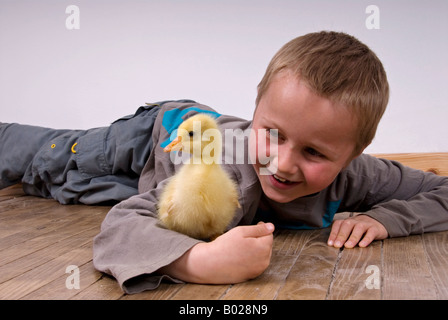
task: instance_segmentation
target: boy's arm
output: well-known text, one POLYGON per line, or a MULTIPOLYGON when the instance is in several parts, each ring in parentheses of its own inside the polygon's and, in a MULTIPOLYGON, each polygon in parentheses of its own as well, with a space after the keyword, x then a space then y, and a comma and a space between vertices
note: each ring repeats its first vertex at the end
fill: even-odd
POLYGON ((154 272, 164 266, 169 264, 177 259, 200 241, 161 227, 158 220, 156 206, 159 190, 155 189, 130 198, 113 207, 109 212, 102 224, 100 233, 95 237, 93 245, 93 262, 96 269, 114 276, 124 291, 128 293, 133 293, 156 288, 162 279, 163 275, 155 275, 154 272))
POLYGON ((93 261, 96 269, 114 276, 124 291, 128 293, 134 293, 157 288, 162 278, 166 277, 175 282, 181 280, 189 282, 214 284, 221 283, 236 283, 255 277, 262 273, 269 265, 272 248, 274 226, 269 223, 252 226, 239 226, 231 230, 209 243, 203 242, 164 228, 158 223, 156 203, 164 183, 161 187, 133 197, 113 207, 106 217, 101 227, 101 231, 94 241, 94 254, 93 261))
POLYGON ((348 187, 346 191, 346 211, 358 211, 362 214, 348 219, 334 222, 328 245, 342 246, 347 239, 355 243, 346 243, 346 247, 353 247, 359 241, 361 246, 365 246, 375 239, 383 239, 387 237, 407 236, 411 234, 448 230, 448 177, 439 176, 404 166, 398 162, 379 159, 363 154, 349 169, 346 176, 348 187), (336 245, 337 239, 343 243, 336 245))
POLYGON ((258 225, 244 226, 238 226, 217 238, 213 241, 208 243, 200 243, 194 246, 178 259, 166 266, 161 268, 158 272, 162 274, 166 274, 182 280, 188 282, 208 284, 225 284, 242 282, 254 278, 262 273, 269 265, 272 251, 274 224, 269 223, 264 223, 260 222, 258 225))
MULTIPOLYGON (((196 103, 182 103, 175 102, 163 104, 154 123, 152 138, 154 147, 140 176, 139 185, 140 194, 118 204, 108 213, 102 225, 100 234, 94 240, 94 264, 97 269, 114 276, 125 291, 129 293, 157 288, 163 277, 170 277, 174 281, 180 279, 213 283, 226 272, 249 261, 253 262, 247 269, 255 269, 255 273, 267 263, 272 247, 272 231, 268 231, 270 223, 266 225, 267 234, 263 236, 257 235, 258 226, 237 227, 208 244, 162 227, 157 216, 157 204, 161 193, 169 178, 175 174, 176 166, 171 159, 171 155, 163 151, 162 144, 168 141, 172 131, 176 128, 172 125, 181 121, 180 116, 185 117, 197 113, 199 109, 209 111, 214 110, 196 103), (209 263, 216 269, 209 278, 188 278, 198 274, 198 269, 209 263), (244 261, 238 260, 238 252, 245 252, 244 261), (230 258, 221 261, 217 258, 230 258), (246 254, 253 251, 254 255, 246 254)), ((232 226, 250 223, 255 213, 261 193, 256 175, 250 164, 228 170, 238 181, 241 208, 237 210, 232 226)), ((251 123, 222 115, 219 118, 223 125, 236 126, 243 129, 251 123)), ((204 268, 209 272, 214 270, 208 268, 204 268)), ((232 282, 231 277, 227 281, 232 282)))

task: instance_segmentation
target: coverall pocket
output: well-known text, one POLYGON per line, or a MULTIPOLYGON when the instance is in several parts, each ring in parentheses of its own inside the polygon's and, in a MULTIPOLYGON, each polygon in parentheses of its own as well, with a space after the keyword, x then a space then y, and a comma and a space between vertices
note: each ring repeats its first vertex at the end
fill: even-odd
POLYGON ((77 140, 77 143, 73 151, 75 153, 78 170, 82 177, 86 179, 112 174, 112 168, 107 161, 105 153, 105 146, 106 136, 108 128, 104 127, 105 128, 97 128, 89 130, 77 140))

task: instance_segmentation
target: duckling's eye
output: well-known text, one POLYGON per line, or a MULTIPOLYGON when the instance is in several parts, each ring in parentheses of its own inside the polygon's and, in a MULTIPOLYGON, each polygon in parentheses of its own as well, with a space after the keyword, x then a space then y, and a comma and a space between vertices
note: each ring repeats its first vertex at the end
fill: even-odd
POLYGON ((193 137, 194 133, 193 131, 189 131, 188 133, 190 137, 193 137))

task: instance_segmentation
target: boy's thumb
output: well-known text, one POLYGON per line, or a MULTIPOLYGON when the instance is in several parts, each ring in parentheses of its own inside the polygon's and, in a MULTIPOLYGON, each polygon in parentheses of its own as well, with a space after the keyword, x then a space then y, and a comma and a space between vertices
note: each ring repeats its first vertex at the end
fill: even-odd
POLYGON ((274 231, 275 228, 273 224, 269 223, 259 222, 257 225, 253 225, 248 228, 246 235, 246 236, 251 237, 261 237, 266 236, 270 234, 274 231))

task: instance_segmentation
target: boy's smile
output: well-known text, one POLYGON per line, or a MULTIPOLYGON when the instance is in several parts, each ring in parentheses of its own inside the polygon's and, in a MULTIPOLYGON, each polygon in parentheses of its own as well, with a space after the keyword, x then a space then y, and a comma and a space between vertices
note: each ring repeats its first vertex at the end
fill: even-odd
POLYGON ((334 103, 327 99, 319 96, 309 89, 304 81, 299 79, 287 71, 283 71, 273 77, 268 89, 261 99, 255 111, 252 128, 256 131, 264 128, 265 136, 259 134, 250 139, 250 150, 252 159, 256 159, 254 166, 265 194, 272 200, 283 203, 318 192, 326 188, 336 177, 339 173, 353 158, 353 152, 355 145, 355 137, 356 121, 345 107, 334 103), (272 160, 268 167, 264 166, 258 157, 259 153, 269 155, 272 160), (277 148, 269 148, 270 142, 278 140, 277 148), (260 174, 262 168, 271 174, 260 174), (269 150, 276 150, 277 154, 269 154, 269 150))

